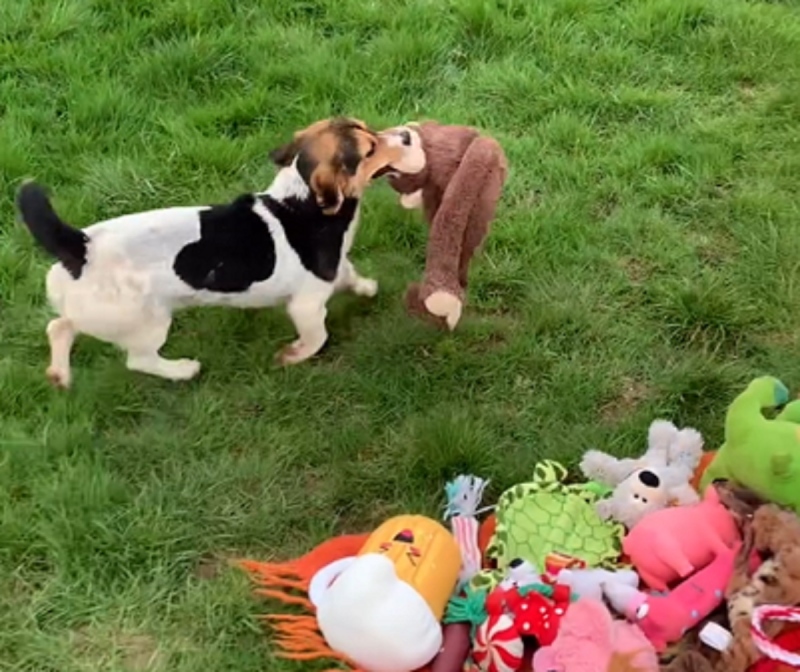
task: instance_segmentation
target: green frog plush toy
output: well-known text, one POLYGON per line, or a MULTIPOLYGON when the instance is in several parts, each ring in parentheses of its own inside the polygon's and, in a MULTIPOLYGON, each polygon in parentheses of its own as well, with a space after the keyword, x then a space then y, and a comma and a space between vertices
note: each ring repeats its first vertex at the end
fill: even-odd
POLYGON ((766 376, 754 379, 729 407, 725 423, 725 441, 703 475, 700 484, 701 493, 714 480, 729 480, 748 488, 768 500, 791 508, 800 514, 800 400, 789 401, 788 388, 777 378, 766 376), (773 420, 766 417, 762 411, 786 405, 773 420))

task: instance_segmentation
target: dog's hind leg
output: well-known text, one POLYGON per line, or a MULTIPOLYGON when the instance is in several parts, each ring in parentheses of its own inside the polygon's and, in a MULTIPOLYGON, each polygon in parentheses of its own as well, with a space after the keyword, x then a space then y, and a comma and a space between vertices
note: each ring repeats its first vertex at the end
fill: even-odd
POLYGON ((160 315, 144 315, 141 322, 136 329, 119 340, 117 344, 127 351, 127 369, 145 373, 172 380, 188 380, 196 376, 200 370, 200 363, 195 360, 187 359, 169 360, 160 356, 159 351, 166 341, 172 320, 169 314, 160 315))
POLYGON ((51 351, 51 361, 46 373, 48 378, 53 385, 60 388, 67 389, 71 386, 71 376, 70 353, 76 335, 76 331, 72 322, 64 317, 59 317, 50 321, 46 329, 51 351))

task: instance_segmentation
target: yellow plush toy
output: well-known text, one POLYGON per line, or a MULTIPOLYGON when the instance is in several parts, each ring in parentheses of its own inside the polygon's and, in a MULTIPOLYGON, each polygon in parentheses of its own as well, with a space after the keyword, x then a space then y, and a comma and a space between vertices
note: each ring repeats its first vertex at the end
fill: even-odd
POLYGON ((457 584, 461 563, 461 550, 451 532, 437 522, 424 516, 404 515, 389 519, 373 533, 356 556, 340 560, 320 570, 311 582, 309 596, 316 609, 319 629, 330 647, 370 672, 410 672, 431 662, 443 644, 441 621, 448 601, 457 584))

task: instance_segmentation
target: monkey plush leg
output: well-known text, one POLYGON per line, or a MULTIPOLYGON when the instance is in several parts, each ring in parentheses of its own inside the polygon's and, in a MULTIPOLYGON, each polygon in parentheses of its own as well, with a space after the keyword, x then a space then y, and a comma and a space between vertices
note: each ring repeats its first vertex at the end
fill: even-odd
POLYGON ((469 216, 469 221, 464 236, 459 263, 459 283, 465 291, 467 287, 470 263, 476 251, 481 245, 490 231, 491 224, 495 217, 497 205, 501 194, 506 172, 505 162, 502 154, 498 154, 495 158, 493 165, 488 166, 485 182, 482 191, 469 216))
POLYGON ((466 288, 466 273, 461 267, 468 267, 470 259, 487 234, 505 175, 506 160, 500 145, 492 138, 478 137, 469 146, 445 191, 440 205, 432 221, 426 261, 426 269, 421 296, 429 312, 444 319, 449 328, 454 329, 459 320, 466 288))

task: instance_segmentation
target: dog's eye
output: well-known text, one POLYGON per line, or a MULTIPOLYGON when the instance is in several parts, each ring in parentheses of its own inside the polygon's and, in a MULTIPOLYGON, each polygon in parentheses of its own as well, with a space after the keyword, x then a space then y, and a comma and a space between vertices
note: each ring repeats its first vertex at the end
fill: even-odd
POLYGON ((374 155, 376 150, 376 144, 372 143, 370 147, 370 148, 365 155, 366 159, 374 155))
POLYGON ((411 144, 411 136, 409 131, 405 130, 403 130, 400 134, 401 140, 403 145, 408 146, 412 145, 411 144))

